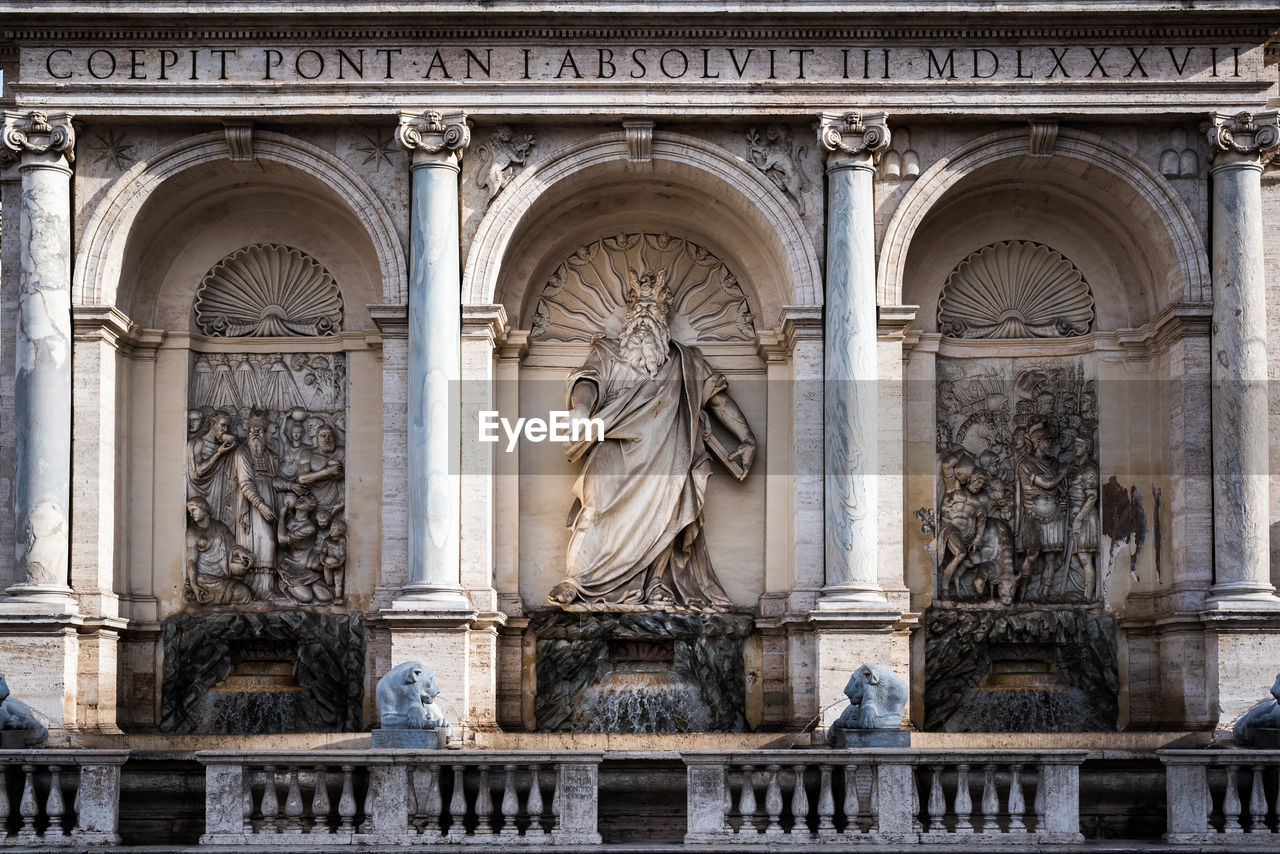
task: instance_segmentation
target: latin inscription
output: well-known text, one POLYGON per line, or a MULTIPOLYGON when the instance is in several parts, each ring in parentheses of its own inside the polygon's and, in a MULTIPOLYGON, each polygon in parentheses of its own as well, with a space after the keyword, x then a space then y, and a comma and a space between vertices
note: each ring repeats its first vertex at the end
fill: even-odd
POLYGON ((364 83, 426 81, 457 84, 517 82, 675 82, 709 85, 738 82, 933 81, 1133 81, 1259 77, 1263 72, 1261 51, 1257 46, 1116 44, 1087 46, 971 47, 849 47, 639 45, 503 46, 337 46, 167 47, 136 46, 43 48, 23 51, 23 80, 40 81, 178 84, 230 81, 240 83, 364 83))

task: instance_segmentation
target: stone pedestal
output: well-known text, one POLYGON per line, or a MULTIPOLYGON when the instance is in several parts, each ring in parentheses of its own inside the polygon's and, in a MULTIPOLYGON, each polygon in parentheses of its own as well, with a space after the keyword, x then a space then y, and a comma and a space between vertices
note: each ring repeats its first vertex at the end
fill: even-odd
MULTIPOLYGON (((390 667, 408 661, 420 661, 432 671, 440 688, 440 694, 435 702, 444 708, 447 721, 459 725, 475 725, 472 681, 475 676, 474 658, 471 654, 471 627, 476 616, 474 612, 442 611, 410 611, 397 608, 381 612, 379 624, 390 636, 390 667)), ((375 673, 373 683, 384 673, 375 673)))
POLYGON ((828 744, 835 749, 902 748, 911 747, 911 731, 898 729, 881 729, 859 730, 833 726, 828 731, 828 744))
POLYGON ((446 737, 442 731, 434 729, 373 728, 372 733, 372 748, 377 749, 399 749, 434 750, 444 746, 446 737))
POLYGON ((78 667, 80 648, 78 630, 83 621, 79 616, 61 615, 15 614, 0 610, 0 672, 4 673, 12 694, 49 720, 51 727, 77 728, 78 667))

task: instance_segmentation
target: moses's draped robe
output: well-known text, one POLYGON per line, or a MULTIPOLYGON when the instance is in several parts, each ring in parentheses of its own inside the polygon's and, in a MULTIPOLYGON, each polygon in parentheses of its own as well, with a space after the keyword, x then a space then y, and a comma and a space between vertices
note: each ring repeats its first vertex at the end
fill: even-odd
POLYGON ((585 364, 567 378, 567 397, 579 381, 595 382, 598 394, 593 416, 604 422, 604 442, 571 442, 565 449, 570 461, 587 458, 572 491, 576 499, 569 521, 572 531, 568 549, 566 580, 588 604, 642 604, 661 582, 678 604, 729 609, 733 604, 713 574, 706 547, 701 515, 712 461, 702 437, 703 410, 710 398, 727 389, 727 378, 710 366, 697 348, 671 342, 667 359, 653 379, 621 358, 617 340, 597 340, 585 364))

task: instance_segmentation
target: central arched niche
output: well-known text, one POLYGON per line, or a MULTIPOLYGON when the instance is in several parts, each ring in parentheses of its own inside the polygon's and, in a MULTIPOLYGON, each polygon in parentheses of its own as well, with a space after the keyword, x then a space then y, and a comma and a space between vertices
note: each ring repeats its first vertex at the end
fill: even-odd
MULTIPOLYGON (((780 236, 766 226, 767 217, 739 189, 697 167, 676 160, 656 158, 648 170, 628 169, 625 160, 609 161, 575 172, 551 185, 528 209, 506 245, 494 300, 504 306, 516 329, 529 331, 543 290, 554 270, 585 245, 621 234, 668 235, 695 243, 718 257, 735 277, 752 313, 757 336, 752 340, 696 341, 714 366, 729 377, 730 391, 748 418, 760 447, 751 475, 741 484, 715 462, 704 510, 709 550, 715 571, 738 608, 754 608, 765 589, 766 473, 771 470, 766 448, 771 427, 765 364, 759 353, 759 334, 773 329, 784 306, 803 301, 796 299, 780 236)), ((518 588, 526 609, 544 608, 548 590, 562 579, 568 535, 565 520, 578 467, 566 462, 559 445, 524 443, 520 446, 518 588)), ((564 407, 564 377, 584 361, 590 346, 584 342, 539 341, 532 335, 520 367, 519 414, 529 416, 564 407)))

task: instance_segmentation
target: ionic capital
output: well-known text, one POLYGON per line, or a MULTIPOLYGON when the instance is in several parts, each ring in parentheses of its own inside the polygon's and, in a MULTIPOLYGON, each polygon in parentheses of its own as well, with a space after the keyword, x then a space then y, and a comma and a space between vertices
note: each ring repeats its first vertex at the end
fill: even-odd
POLYGON ((9 155, 9 159, 20 157, 24 166, 43 164, 69 164, 74 161, 75 133, 70 114, 64 113, 47 114, 40 111, 6 111, 4 115, 3 133, 0 139, 4 147, 0 153, 9 155))
POLYGON ((1204 126, 1209 141, 1214 151, 1215 166, 1231 164, 1248 165, 1258 164, 1274 155, 1280 146, 1280 124, 1277 112, 1250 113, 1246 111, 1233 114, 1219 112, 1212 114, 1204 126))
POLYGON ((458 165, 463 150, 469 145, 471 137, 470 126, 464 113, 444 114, 433 109, 420 114, 401 112, 399 124, 395 133, 397 142, 412 153, 414 164, 427 163, 458 165))
POLYGON ((882 152, 888 148, 891 139, 886 116, 884 112, 866 113, 858 111, 850 111, 842 114, 828 113, 821 114, 818 129, 819 143, 825 151, 829 167, 860 166, 872 167, 882 152))

